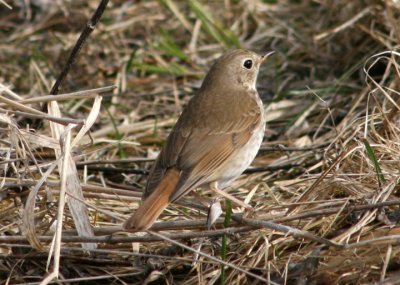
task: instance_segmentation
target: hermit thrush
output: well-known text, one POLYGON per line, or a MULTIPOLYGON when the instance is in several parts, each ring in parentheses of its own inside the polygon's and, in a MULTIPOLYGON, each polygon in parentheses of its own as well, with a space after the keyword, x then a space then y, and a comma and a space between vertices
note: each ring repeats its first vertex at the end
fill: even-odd
POLYGON ((212 190, 242 205, 245 203, 220 190, 226 187, 241 174, 248 167, 255 157, 261 145, 265 130, 263 105, 256 89, 256 81, 260 66, 271 53, 261 56, 251 51, 238 49, 229 52, 219 58, 211 68, 205 78, 199 91, 191 99, 172 130, 149 175, 141 206, 123 225, 124 229, 130 231, 142 231, 150 228, 168 204, 175 201, 197 187, 209 185, 212 190))

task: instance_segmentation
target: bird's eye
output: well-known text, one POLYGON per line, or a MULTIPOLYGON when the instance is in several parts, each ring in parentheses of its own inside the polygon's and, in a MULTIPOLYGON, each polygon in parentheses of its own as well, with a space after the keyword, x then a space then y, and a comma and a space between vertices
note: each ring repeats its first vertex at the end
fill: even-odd
POLYGON ((243 66, 247 69, 251 69, 253 65, 253 61, 249 59, 248 59, 244 61, 243 66))

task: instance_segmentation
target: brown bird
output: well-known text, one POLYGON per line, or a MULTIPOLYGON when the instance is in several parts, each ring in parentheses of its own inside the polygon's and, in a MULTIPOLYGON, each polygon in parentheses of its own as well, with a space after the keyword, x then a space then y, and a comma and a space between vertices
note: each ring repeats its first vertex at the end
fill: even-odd
POLYGON ((248 50, 237 49, 229 52, 219 58, 211 68, 205 78, 199 91, 191 99, 171 132, 150 173, 143 196, 143 202, 139 208, 123 225, 124 229, 132 232, 148 230, 167 206, 195 188, 207 185, 215 192, 230 199, 242 206, 251 207, 221 190, 226 187, 238 177, 251 164, 259 149, 263 139, 265 129, 263 105, 256 89, 256 81, 260 66, 272 52, 262 56, 248 50))

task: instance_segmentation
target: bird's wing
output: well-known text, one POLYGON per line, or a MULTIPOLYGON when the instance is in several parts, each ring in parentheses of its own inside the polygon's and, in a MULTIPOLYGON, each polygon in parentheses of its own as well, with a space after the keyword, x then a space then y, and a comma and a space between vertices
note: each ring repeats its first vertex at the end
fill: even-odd
MULTIPOLYGON (((208 177, 212 175, 217 169, 239 149, 247 143, 253 134, 255 130, 262 123, 262 111, 255 98, 256 93, 251 97, 247 94, 235 94, 234 100, 237 100, 237 104, 230 102, 229 106, 230 110, 224 110, 225 105, 218 108, 215 106, 209 106, 210 114, 199 114, 195 108, 208 109, 200 105, 204 102, 212 105, 212 100, 192 101, 182 114, 167 140, 164 148, 160 154, 150 174, 144 195, 144 198, 148 197, 157 187, 162 180, 167 170, 172 168, 176 169, 180 172, 180 176, 176 186, 170 197, 170 202, 174 201, 192 189, 201 185, 206 182, 208 177)), ((218 102, 213 102, 219 106, 218 102)))

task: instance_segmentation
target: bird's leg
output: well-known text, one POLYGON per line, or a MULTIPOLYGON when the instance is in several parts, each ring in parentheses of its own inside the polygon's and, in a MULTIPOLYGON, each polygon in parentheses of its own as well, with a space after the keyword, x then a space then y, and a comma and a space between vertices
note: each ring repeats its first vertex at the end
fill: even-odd
POLYGON ((218 188, 218 184, 217 182, 214 182, 210 183, 210 189, 219 195, 224 197, 230 200, 240 206, 245 208, 246 210, 251 212, 253 211, 253 207, 246 203, 238 199, 222 190, 218 188))
POLYGON ((207 229, 210 230, 213 224, 216 222, 223 212, 222 209, 219 199, 213 199, 212 201, 211 199, 207 218, 207 229))
POLYGON ((208 207, 207 222, 207 229, 210 230, 211 226, 215 223, 222 213, 222 208, 218 197, 210 200, 205 198, 201 196, 195 192, 192 192, 192 194, 195 198, 198 201, 203 205, 208 207))

